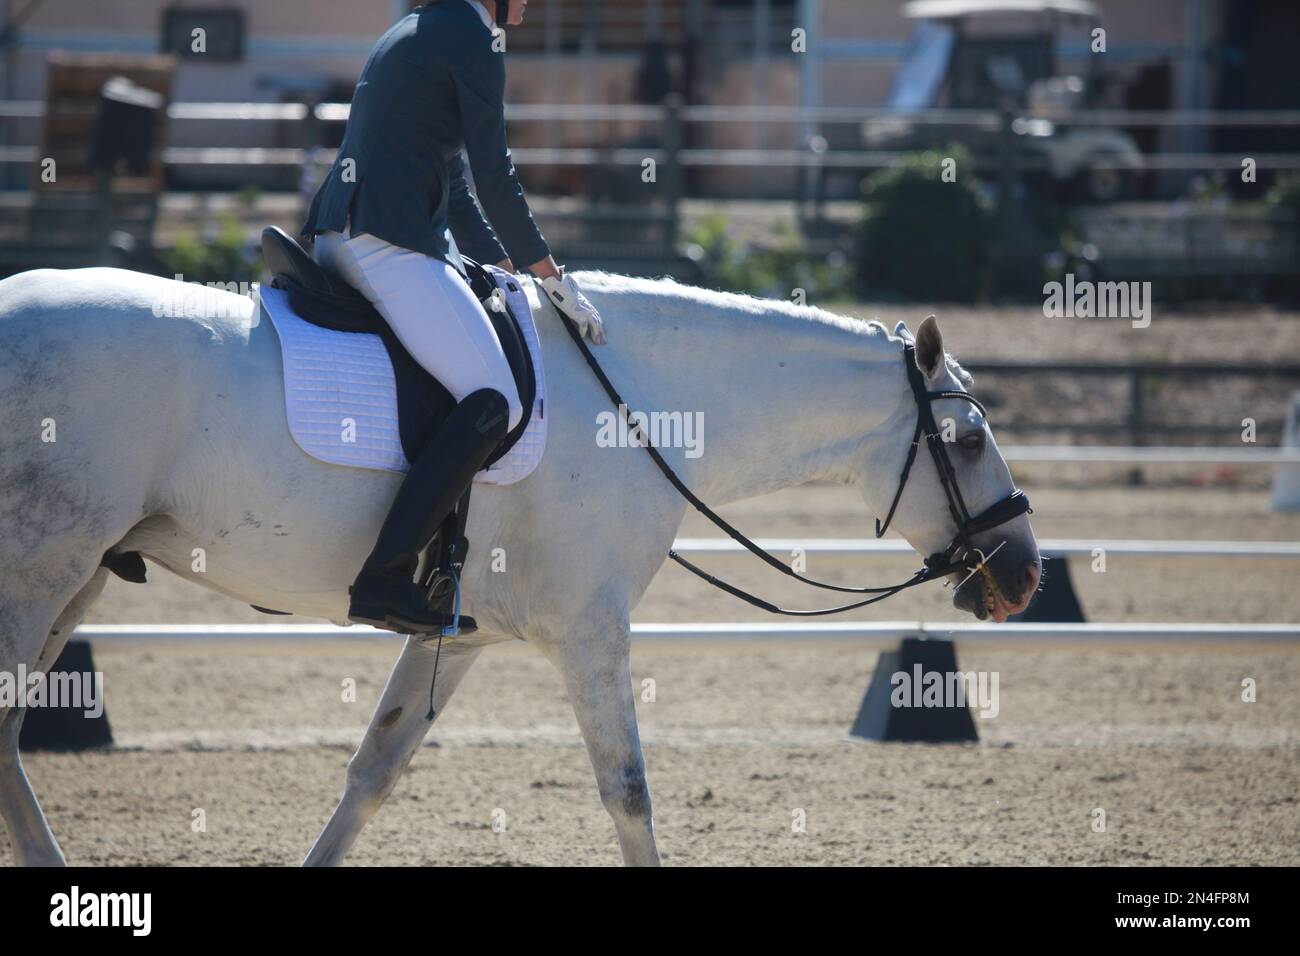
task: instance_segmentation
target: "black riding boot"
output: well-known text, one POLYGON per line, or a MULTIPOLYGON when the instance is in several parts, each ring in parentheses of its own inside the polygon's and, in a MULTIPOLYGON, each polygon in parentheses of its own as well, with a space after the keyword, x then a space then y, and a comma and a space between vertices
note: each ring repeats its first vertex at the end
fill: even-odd
POLYGON ((451 623, 450 617, 432 606, 413 578, 421 555, 476 474, 507 434, 509 409, 504 396, 492 389, 481 389, 468 396, 454 408, 421 455, 412 464, 387 515, 376 544, 350 590, 351 602, 348 617, 354 622, 405 633, 435 633, 451 623))

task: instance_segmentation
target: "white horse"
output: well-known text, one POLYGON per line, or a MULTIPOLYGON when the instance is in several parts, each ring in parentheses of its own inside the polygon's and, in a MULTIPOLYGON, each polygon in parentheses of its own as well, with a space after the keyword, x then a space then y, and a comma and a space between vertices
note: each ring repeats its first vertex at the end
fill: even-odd
MULTIPOLYGON (((398 475, 323 464, 300 451, 287 431, 278 336, 253 299, 211 290, 208 318, 158 316, 158 305, 184 298, 177 282, 119 270, 32 271, 0 282, 0 671, 47 670, 106 582, 105 552, 138 552, 183 577, 251 604, 346 624, 347 591, 397 488, 398 475), (206 553, 206 569, 193 572, 195 548, 206 553)), ((484 645, 513 637, 529 641, 560 669, 627 864, 658 863, 629 665, 630 614, 665 558, 686 505, 639 447, 600 447, 598 416, 611 406, 551 308, 532 290, 549 381, 550 444, 536 473, 513 487, 479 486, 471 508, 465 606, 482 630, 443 645, 433 708, 439 714, 484 645), (496 548, 507 558, 504 574, 489 568, 496 548)), ((893 494, 918 413, 901 358, 907 330, 845 319, 815 309, 651 281, 588 272, 579 282, 607 320, 610 344, 595 352, 633 410, 700 412, 705 428, 704 455, 661 449, 675 470, 702 499, 716 505, 816 480, 856 483, 869 509, 882 516, 893 494)), ((428 731, 434 644, 407 640, 348 773, 344 795, 305 863, 338 864, 386 798, 428 731)), ((957 587, 954 603, 984 618, 1023 610, 1038 582, 1040 563, 1029 520, 1022 516, 976 537, 988 567, 957 587)), ((60 864, 64 859, 25 775, 17 752, 22 709, 0 710, 0 810, 19 864, 60 864)), ((958 426, 950 452, 962 493, 973 514, 1008 495, 1013 481, 981 414, 965 401, 936 401, 935 415, 958 426)), ((944 549, 955 531, 934 464, 922 453, 898 505, 894 525, 922 555, 944 549)), ((933 389, 959 389, 970 378, 945 354, 936 322, 927 318, 915 339, 917 363, 933 389)))

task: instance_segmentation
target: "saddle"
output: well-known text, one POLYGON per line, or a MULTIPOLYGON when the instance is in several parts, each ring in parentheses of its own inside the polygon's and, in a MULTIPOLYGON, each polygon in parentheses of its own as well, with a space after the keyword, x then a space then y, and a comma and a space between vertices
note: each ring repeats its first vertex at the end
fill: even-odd
MULTIPOLYGON (((400 440, 408 463, 420 454, 455 403, 449 391, 413 359, 373 305, 360 292, 323 270, 299 243, 279 227, 270 226, 262 234, 263 257, 273 280, 271 285, 286 292, 295 313, 306 322, 333 331, 379 335, 391 360, 396 381, 400 440)), ((523 331, 508 303, 499 293, 491 275, 478 263, 465 257, 467 282, 488 313, 511 369, 524 412, 521 420, 487 461, 486 468, 503 458, 523 435, 531 419, 538 386, 523 331)))
MULTIPOLYGON (((392 366, 401 454, 408 464, 420 455, 456 403, 447 389, 414 360, 373 305, 360 292, 323 270, 296 240, 278 227, 268 227, 262 234, 263 255, 275 289, 285 296, 297 320, 334 332, 362 334, 380 338, 392 366)), ((540 394, 544 398, 529 341, 503 289, 518 301, 525 297, 513 278, 497 270, 495 276, 477 262, 465 258, 466 279, 491 320, 515 380, 524 413, 522 419, 485 462, 483 474, 504 458, 527 432, 540 394)), ((420 580, 434 604, 451 612, 469 543, 464 535, 470 496, 468 488, 422 557, 420 580)), ((147 570, 139 553, 108 552, 101 563, 124 580, 144 584, 147 570)), ((506 462, 503 471, 493 471, 498 482, 520 473, 506 462)), ((526 456, 538 450, 537 438, 530 431, 528 444, 521 446, 526 456)), ((460 617, 462 634, 474 630, 474 621, 460 617)), ((257 610, 272 614, 286 613, 255 606, 257 610)))
MULTIPOLYGON (((359 291, 322 269, 296 240, 278 227, 270 226, 262 234, 263 255, 274 287, 285 292, 295 313, 306 322, 337 332, 378 335, 391 359, 396 385, 400 439, 408 463, 421 454, 455 403, 447 389, 414 360, 370 301, 359 291)), ((466 279, 491 320, 510 367, 524 411, 523 417, 484 464, 486 469, 505 456, 525 432, 531 419, 538 386, 532 360, 520 323, 489 272, 472 259, 464 258, 466 279)), ((477 629, 474 620, 459 614, 459 576, 469 549, 465 533, 472 484, 464 493, 429 546, 422 561, 420 581, 432 604, 456 616, 459 634, 477 629)))

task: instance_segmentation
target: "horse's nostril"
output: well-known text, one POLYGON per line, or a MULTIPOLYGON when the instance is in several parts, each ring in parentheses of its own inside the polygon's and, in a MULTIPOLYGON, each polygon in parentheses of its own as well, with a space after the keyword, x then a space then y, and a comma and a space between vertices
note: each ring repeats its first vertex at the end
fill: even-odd
POLYGON ((1031 564, 1026 567, 1024 574, 1026 592, 1032 592, 1037 589, 1040 573, 1037 564, 1031 564))

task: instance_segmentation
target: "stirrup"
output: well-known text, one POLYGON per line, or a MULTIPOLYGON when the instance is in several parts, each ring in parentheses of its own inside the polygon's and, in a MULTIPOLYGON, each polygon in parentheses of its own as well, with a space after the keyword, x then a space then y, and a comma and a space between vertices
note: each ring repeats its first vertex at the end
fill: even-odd
POLYGON ((460 577, 468 551, 468 540, 464 537, 472 485, 465 491, 445 520, 435 540, 435 556, 420 583, 432 605, 450 612, 451 623, 429 636, 453 637, 477 630, 477 624, 472 617, 461 615, 462 591, 460 577))
POLYGON ((431 602, 436 602, 434 606, 445 608, 450 615, 452 621, 439 631, 428 632, 422 636, 420 640, 430 640, 436 637, 454 637, 472 633, 478 630, 477 621, 472 617, 461 613, 462 590, 460 579, 461 564, 457 563, 445 570, 440 569, 434 573, 429 591, 431 602))
POLYGON ((460 625, 461 621, 461 587, 459 574, 453 569, 452 578, 454 592, 451 624, 443 628, 441 632, 441 637, 455 637, 461 633, 460 625))

